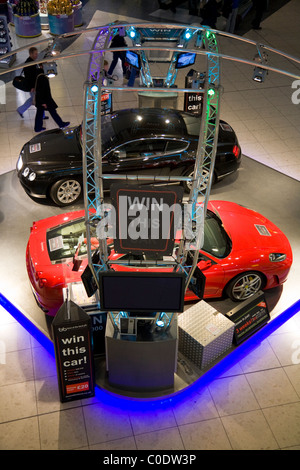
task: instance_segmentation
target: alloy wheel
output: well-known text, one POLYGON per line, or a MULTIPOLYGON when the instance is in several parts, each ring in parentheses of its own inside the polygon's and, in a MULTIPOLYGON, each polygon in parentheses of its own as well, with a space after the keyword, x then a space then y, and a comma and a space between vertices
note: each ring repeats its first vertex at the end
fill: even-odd
POLYGON ((58 187, 57 192, 57 197, 58 201, 62 204, 69 204, 76 201, 79 197, 81 193, 81 187, 80 183, 76 180, 69 180, 65 181, 58 187))
POLYGON ((246 274, 239 277, 233 284, 231 289, 231 293, 232 297, 236 300, 245 300, 255 294, 261 289, 262 285, 262 280, 260 275, 255 273, 246 274))

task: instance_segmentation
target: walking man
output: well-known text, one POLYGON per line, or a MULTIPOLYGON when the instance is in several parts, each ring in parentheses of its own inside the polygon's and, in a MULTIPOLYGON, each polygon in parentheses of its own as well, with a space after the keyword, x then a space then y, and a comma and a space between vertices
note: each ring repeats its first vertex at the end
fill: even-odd
MULTIPOLYGON (((33 104, 34 92, 35 83, 37 76, 40 72, 39 66, 37 64, 24 68, 24 75, 29 84, 30 90, 30 95, 28 99, 20 106, 17 109, 18 114, 23 118, 24 112, 33 104)), ((36 61, 38 57, 38 51, 36 47, 29 47, 29 56, 26 60, 25 63, 36 61)))
POLYGON ((51 116, 58 126, 62 129, 69 126, 70 122, 64 122, 58 114, 56 110, 58 106, 52 98, 50 86, 48 76, 47 78, 41 70, 36 80, 35 99, 36 111, 35 124, 34 128, 35 132, 40 132, 44 130, 43 123, 43 114, 47 109, 51 116))

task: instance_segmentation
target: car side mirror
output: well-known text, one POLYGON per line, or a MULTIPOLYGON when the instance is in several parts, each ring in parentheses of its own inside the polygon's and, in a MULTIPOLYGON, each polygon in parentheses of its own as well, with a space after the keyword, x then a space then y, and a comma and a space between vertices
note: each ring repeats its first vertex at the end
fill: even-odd
POLYGON ((198 264, 199 269, 202 271, 206 269, 207 269, 212 266, 212 264, 211 260, 201 260, 198 264))

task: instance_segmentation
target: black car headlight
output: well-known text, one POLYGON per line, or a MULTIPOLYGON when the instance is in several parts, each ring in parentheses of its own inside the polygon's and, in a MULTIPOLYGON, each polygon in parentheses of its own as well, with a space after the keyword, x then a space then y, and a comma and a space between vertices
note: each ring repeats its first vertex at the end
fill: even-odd
POLYGON ((272 262, 280 262, 285 260, 286 258, 286 254, 282 253, 272 253, 270 254, 269 255, 269 260, 272 262))
POLYGON ((36 177, 36 173, 30 170, 29 167, 26 167, 22 173, 22 176, 26 178, 30 181, 34 181, 36 177))
POLYGON ((36 173, 35 172, 31 172, 28 177, 29 182, 30 181, 34 181, 36 177, 36 173))
POLYGON ((30 170, 27 166, 22 173, 22 175, 26 178, 27 178, 30 172, 30 170))
POLYGON ((17 171, 21 171, 23 166, 23 160, 22 155, 21 153, 18 159, 16 167, 17 167, 17 171))

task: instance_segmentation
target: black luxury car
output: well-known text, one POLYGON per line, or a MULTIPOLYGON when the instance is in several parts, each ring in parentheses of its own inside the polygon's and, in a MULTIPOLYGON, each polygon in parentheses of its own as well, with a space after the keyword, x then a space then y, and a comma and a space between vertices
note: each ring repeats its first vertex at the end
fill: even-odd
MULTIPOLYGON (((103 173, 148 174, 179 176, 192 176, 198 142, 201 119, 192 114, 176 110, 148 108, 149 109, 130 109, 118 111, 102 117, 102 143, 103 173)), ((30 196, 38 198, 51 198, 57 205, 65 206, 78 200, 82 193, 83 178, 82 171, 82 150, 81 125, 63 130, 57 129, 42 132, 33 138, 23 146, 17 164, 18 177, 24 189, 30 196)), ((220 120, 217 151, 214 173, 214 182, 237 170, 241 159, 241 150, 235 133, 229 124, 220 120)), ((104 189, 109 189, 112 180, 104 180, 104 189)), ((190 191, 190 183, 184 182, 185 190, 190 191)))

